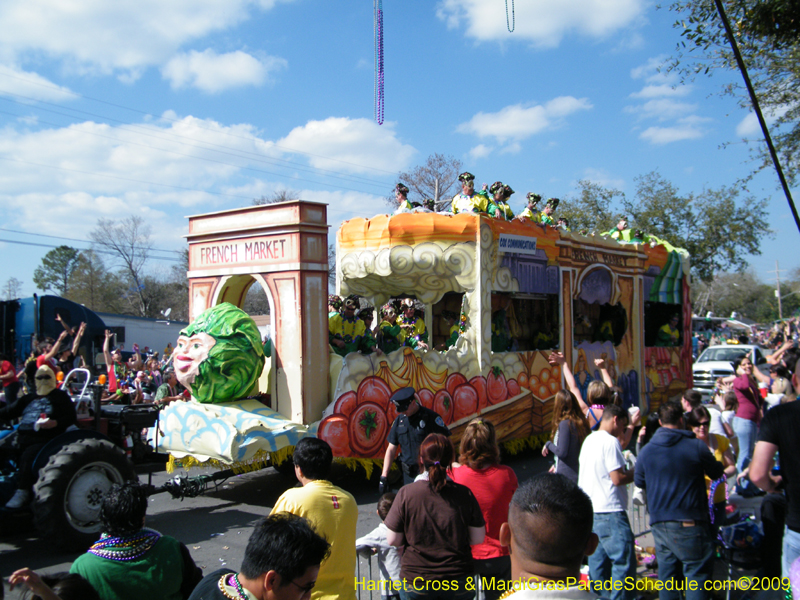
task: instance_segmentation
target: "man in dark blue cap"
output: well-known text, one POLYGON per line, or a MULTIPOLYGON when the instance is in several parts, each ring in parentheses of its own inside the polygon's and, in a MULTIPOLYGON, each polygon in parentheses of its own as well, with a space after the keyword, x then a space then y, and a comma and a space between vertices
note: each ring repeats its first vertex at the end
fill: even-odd
POLYGON ((412 483, 419 472, 418 456, 420 447, 424 439, 431 433, 440 433, 449 437, 450 432, 440 415, 433 411, 420 405, 413 388, 408 387, 399 389, 392 395, 391 400, 395 405, 398 413, 388 435, 389 444, 385 456, 382 474, 380 478, 379 494, 389 491, 388 478, 389 471, 400 446, 400 459, 404 478, 403 485, 412 483))

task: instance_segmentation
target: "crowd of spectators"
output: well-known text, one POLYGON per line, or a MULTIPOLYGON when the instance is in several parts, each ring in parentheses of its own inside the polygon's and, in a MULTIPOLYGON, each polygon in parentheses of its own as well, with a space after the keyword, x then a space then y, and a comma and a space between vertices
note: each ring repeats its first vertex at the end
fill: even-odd
MULTIPOLYGON (((701 584, 712 576, 715 532, 728 518, 726 486, 743 494, 760 495, 769 490, 772 505, 782 498, 785 528, 782 557, 784 577, 800 550, 800 480, 796 428, 800 426, 800 407, 793 392, 800 384, 797 368, 800 352, 785 338, 771 360, 770 374, 757 373, 747 356, 733 364, 735 375, 721 379, 708 405, 695 390, 685 390, 679 402, 667 401, 649 415, 636 440, 634 458, 626 455, 639 421, 639 411, 622 409, 620 394, 602 358, 595 361, 603 381, 593 381, 583 393, 562 354, 551 353, 550 362, 561 366, 567 386, 556 395, 550 436, 541 453, 556 458, 550 473, 518 485, 516 474, 502 463, 493 424, 478 417, 465 426, 457 454, 445 430, 428 434, 419 446, 416 468, 398 493, 383 493, 377 506, 382 525, 356 541, 357 505, 352 495, 327 480, 333 459, 329 444, 316 438, 301 439, 294 452, 295 475, 302 486, 286 491, 274 505, 272 516, 257 525, 239 572, 214 572, 203 579, 184 544, 145 527, 146 492, 133 482, 115 487, 103 500, 103 537, 73 564, 70 577, 50 581, 25 568, 10 578, 44 598, 71 598, 68 582, 91 585, 100 598, 278 598, 278 591, 292 585, 300 598, 353 600, 356 552, 378 553, 384 598, 463 600, 475 596, 467 581, 478 573, 488 584, 482 597, 495 600, 508 590, 503 583, 526 574, 557 581, 579 574, 581 562, 586 556, 591 580, 600 583, 635 578, 636 554, 628 514, 628 485, 635 482, 649 510, 660 580, 698 581, 702 592, 686 598, 707 598, 701 584), (289 571, 277 559, 263 557, 275 548, 272 536, 289 545, 297 535, 312 552, 289 571), (400 582, 424 581, 423 589, 404 589, 400 582), (783 452, 779 474, 770 470, 777 452, 783 452), (796 492, 782 497, 782 486, 796 492), (765 396, 779 396, 772 404, 765 396)), ((184 398, 175 378, 158 354, 138 351, 126 362, 107 331, 105 349, 109 397, 128 396, 128 401, 166 403, 184 398)), ((33 363, 41 363, 34 379, 42 393, 51 393, 61 362, 69 361, 61 340, 44 343, 33 363)), ((609 586, 600 595, 620 600, 633 597, 632 591, 609 586)), ((414 404, 414 390, 408 398, 397 397, 402 413, 414 404)), ((336 315, 358 314, 345 300, 336 315)), ((398 308, 414 319, 414 306, 401 303, 398 308)), ((0 374, 5 386, 10 371, 3 361, 0 374)), ((519 598, 532 594, 524 588, 519 598)))

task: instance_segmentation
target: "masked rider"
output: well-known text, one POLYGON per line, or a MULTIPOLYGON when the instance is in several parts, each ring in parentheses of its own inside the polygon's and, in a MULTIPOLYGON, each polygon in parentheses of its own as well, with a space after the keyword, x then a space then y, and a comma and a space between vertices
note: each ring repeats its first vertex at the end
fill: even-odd
POLYGON ((0 409, 0 420, 21 419, 16 433, 8 436, 2 440, 2 452, 15 458, 18 467, 16 492, 5 506, 6 510, 24 508, 31 498, 31 491, 37 475, 33 471, 33 464, 38 453, 47 443, 77 423, 76 411, 72 401, 66 392, 57 388, 58 384, 54 372, 49 366, 45 365, 36 370, 35 381, 36 392, 18 398, 15 403, 0 409))

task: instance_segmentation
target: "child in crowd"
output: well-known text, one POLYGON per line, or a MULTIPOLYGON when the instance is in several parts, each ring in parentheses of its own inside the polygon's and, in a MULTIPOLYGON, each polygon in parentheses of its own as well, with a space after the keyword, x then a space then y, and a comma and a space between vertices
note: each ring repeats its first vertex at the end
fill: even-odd
POLYGON ((734 450, 734 454, 738 454, 739 449, 738 444, 738 439, 735 434, 733 428, 733 419, 738 408, 738 401, 734 392, 730 391, 725 393, 722 397, 724 404, 724 408, 721 419, 723 426, 734 450))
POLYGON ((399 600, 400 565, 402 548, 389 545, 387 539, 388 528, 383 523, 391 508, 395 498, 395 493, 386 493, 381 496, 377 505, 377 511, 382 523, 370 533, 356 540, 356 549, 359 554, 368 556, 376 553, 381 579, 381 594, 382 600, 399 600))

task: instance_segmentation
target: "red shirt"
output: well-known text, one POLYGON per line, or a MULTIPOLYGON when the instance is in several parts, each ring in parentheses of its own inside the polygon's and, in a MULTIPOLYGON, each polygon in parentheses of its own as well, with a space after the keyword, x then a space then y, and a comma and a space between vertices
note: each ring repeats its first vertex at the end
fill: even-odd
POLYGON ((54 357, 46 361, 45 354, 41 354, 43 355, 38 356, 36 361, 37 369, 43 366, 47 362, 47 366, 50 366, 55 372, 57 369, 57 362, 54 357))
POLYGON ((508 512, 511 499, 518 486, 518 480, 513 470, 509 466, 498 465, 482 470, 476 470, 464 465, 452 470, 451 478, 456 482, 466 486, 471 490, 478 501, 486 524, 486 537, 482 544, 472 546, 473 559, 487 559, 508 555, 508 549, 499 543, 499 533, 501 525, 508 521, 508 512))
POLYGON ((3 361, 0 365, 0 375, 5 375, 10 372, 12 373, 13 377, 9 378, 3 379, 3 387, 6 387, 13 383, 17 382, 16 372, 11 362, 7 361, 3 361))
POLYGON ((760 419, 759 409, 763 401, 757 384, 747 375, 738 375, 733 382, 733 390, 737 398, 738 406, 735 416, 744 419, 750 420, 758 423, 760 419))

